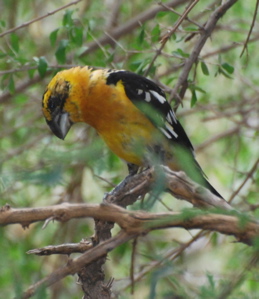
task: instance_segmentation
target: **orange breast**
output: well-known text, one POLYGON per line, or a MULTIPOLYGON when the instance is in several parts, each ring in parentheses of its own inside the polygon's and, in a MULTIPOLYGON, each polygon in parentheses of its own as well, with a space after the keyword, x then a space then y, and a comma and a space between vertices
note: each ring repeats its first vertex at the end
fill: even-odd
POLYGON ((153 125, 135 106, 127 97, 120 82, 115 85, 105 85, 105 79, 96 78, 89 88, 89 92, 84 102, 83 111, 83 115, 84 121, 95 128, 102 137, 108 146, 114 153, 127 162, 139 165, 143 164, 143 157, 145 154, 146 146, 151 143, 157 130, 153 125))

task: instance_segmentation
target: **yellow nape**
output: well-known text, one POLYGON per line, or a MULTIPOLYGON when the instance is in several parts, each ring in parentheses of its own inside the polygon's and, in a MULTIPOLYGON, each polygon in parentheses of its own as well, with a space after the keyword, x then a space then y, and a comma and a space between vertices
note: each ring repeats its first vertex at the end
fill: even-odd
POLYGON ((62 71, 56 74, 49 84, 45 93, 43 103, 45 117, 50 121, 48 102, 51 97, 62 99, 64 105, 62 111, 69 113, 69 118, 73 123, 84 122, 95 128, 112 151, 127 162, 139 165, 143 163, 144 152, 147 145, 151 145, 154 140, 154 136, 158 131, 154 126, 132 102, 127 96, 124 89, 123 82, 119 81, 116 85, 111 84, 107 85, 108 70, 93 70, 88 67, 76 67, 71 69, 62 71))

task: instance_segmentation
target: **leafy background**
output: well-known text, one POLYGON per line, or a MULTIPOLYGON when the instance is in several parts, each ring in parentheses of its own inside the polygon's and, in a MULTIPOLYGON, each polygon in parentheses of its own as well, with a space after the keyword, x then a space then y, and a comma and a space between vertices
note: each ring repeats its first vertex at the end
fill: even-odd
MULTIPOLYGON (((127 175, 126 165, 109 151, 93 129, 81 124, 74 126, 64 142, 52 136, 41 113, 41 100, 45 87, 51 78, 58 70, 78 65, 87 65, 130 70, 140 74, 144 74, 160 45, 160 39, 180 17, 170 10, 159 12, 153 17, 124 32, 114 43, 91 47, 93 42, 126 24, 140 14, 158 5, 156 2, 144 0, 74 1, 72 5, 65 1, 1 0, 0 5, 1 14, 0 21, 0 118, 1 122, 0 133, 0 206, 8 204, 14 207, 33 207, 50 205, 67 201, 76 203, 83 202, 100 203, 104 194, 127 175), (42 16, 46 17, 36 21, 32 21, 42 16)), ((196 148, 197 158, 213 184, 227 200, 231 198, 234 207, 258 218, 258 172, 249 173, 258 157, 258 118, 259 114, 258 87, 259 78, 258 65, 258 19, 255 24, 247 51, 240 57, 243 45, 250 28, 255 8, 255 1, 238 1, 220 21, 202 51, 198 62, 189 75, 189 87, 177 114, 196 148)), ((207 233, 188 244, 200 231, 186 231, 181 228, 150 233, 139 239, 136 256, 136 273, 140 273, 133 297, 156 298, 215 298, 227 287, 229 298, 257 298, 259 291, 258 270, 248 266, 254 250, 243 244, 233 243, 234 239, 214 233, 207 233)), ((92 220, 83 219, 64 223, 50 222, 43 231, 41 222, 26 228, 16 225, 0 228, 0 282, 1 296, 11 298, 20 294, 32 284, 68 261, 66 256, 39 257, 25 254, 29 249, 69 242, 78 242, 94 233, 92 220)), ((185 41, 189 35, 198 31, 195 23, 202 25, 220 1, 200 1, 190 13, 188 17, 196 23, 184 21, 169 41, 150 69, 149 77, 158 82, 170 94, 179 76, 184 62, 191 52, 197 37, 185 41)), ((107 277, 115 277, 114 288, 118 291, 120 298, 129 298, 129 274, 132 244, 125 244, 112 252, 106 264, 107 277)), ((47 290, 43 288, 34 298, 79 298, 83 294, 74 277, 68 277, 47 290)), ((157 201, 150 211, 161 212, 168 208, 179 210, 190 206, 164 193, 162 201, 157 201)), ((187 1, 173 8, 180 14, 184 11, 187 1)), ((138 203, 133 208, 140 208, 138 203)))

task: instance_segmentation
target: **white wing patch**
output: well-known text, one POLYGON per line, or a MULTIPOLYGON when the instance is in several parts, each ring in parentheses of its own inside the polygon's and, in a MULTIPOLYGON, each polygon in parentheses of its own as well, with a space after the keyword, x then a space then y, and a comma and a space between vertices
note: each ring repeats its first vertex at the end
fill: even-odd
POLYGON ((178 134, 174 131, 173 127, 168 123, 166 121, 165 125, 168 131, 176 138, 178 138, 178 134))
POLYGON ((149 92, 145 92, 145 100, 146 102, 150 102, 151 100, 151 96, 149 92))
POLYGON ((172 137, 164 128, 160 127, 159 126, 160 131, 169 139, 172 139, 172 137))
POLYGON ((137 94, 140 95, 144 92, 143 91, 142 89, 137 89, 137 94))
POLYGON ((168 139, 172 139, 172 136, 175 136, 173 137, 178 138, 178 134, 174 131, 173 127, 168 123, 166 121, 165 125, 166 129, 162 127, 159 127, 159 129, 168 139))
POLYGON ((151 92, 161 104, 162 104, 166 102, 166 99, 161 95, 157 92, 153 90, 150 90, 150 94, 151 92))
POLYGON ((177 120, 175 115, 173 111, 171 111, 173 110, 169 111, 166 117, 166 119, 167 119, 169 123, 174 124, 172 123, 177 123, 177 120))

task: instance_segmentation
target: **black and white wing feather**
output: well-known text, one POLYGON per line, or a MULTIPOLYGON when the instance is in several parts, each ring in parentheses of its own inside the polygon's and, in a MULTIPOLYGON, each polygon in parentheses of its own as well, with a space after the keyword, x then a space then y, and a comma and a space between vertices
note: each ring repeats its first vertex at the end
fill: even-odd
POLYGON ((191 167, 188 162, 186 167, 184 168, 185 172, 195 181, 203 185, 216 195, 222 198, 222 197, 207 180, 206 177, 197 161, 195 160, 193 147, 189 139, 180 123, 176 118, 175 114, 170 105, 167 101, 164 92, 152 81, 142 76, 126 71, 118 71, 108 70, 107 83, 116 85, 119 81, 122 81, 126 95, 139 110, 152 122, 173 145, 177 145, 186 150, 191 162, 195 168, 191 167))
POLYGON ((112 70, 107 79, 107 84, 116 84, 120 79, 123 83, 127 97, 132 101, 145 116, 149 118, 152 123, 163 133, 165 137, 174 143, 184 147, 193 153, 193 147, 183 128, 180 123, 176 118, 175 114, 167 100, 164 92, 152 81, 142 76, 126 71, 120 71, 112 72, 112 70))

